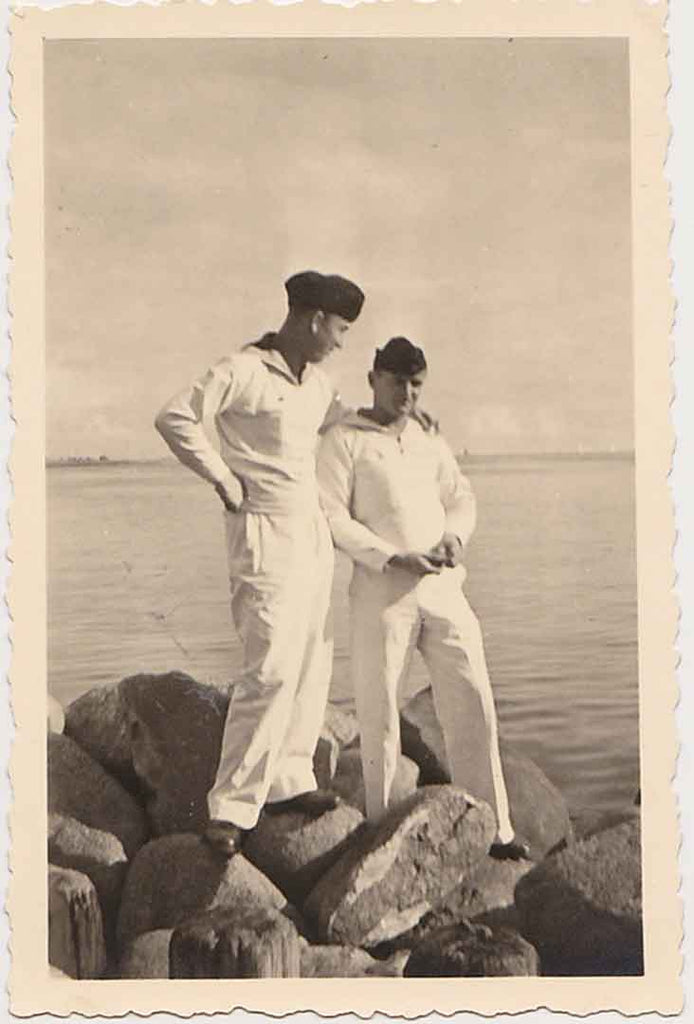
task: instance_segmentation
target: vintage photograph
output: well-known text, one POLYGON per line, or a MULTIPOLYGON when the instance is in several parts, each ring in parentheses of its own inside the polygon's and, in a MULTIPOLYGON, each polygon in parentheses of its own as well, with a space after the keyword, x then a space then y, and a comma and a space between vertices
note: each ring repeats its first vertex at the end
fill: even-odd
POLYGON ((637 624, 634 512, 628 47, 623 39, 55 40, 45 52, 48 605, 48 683, 55 730, 48 739, 51 964, 74 977, 460 976, 641 974, 637 624))
POLYGON ((45 38, 41 49, 45 363, 47 968, 53 982, 243 979, 538 979, 602 979, 607 986, 645 977, 643 795, 644 655, 641 645, 634 305, 633 52, 624 35, 307 35, 45 38))

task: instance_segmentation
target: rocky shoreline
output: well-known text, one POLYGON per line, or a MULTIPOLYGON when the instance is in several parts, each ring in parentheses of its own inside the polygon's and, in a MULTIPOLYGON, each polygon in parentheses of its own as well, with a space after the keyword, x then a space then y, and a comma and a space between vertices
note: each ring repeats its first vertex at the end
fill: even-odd
POLYGON ((206 821, 206 795, 214 779, 229 693, 174 672, 161 675, 140 675, 88 691, 64 710, 49 698, 48 733, 49 960, 53 974, 75 978, 364 977, 635 975, 643 973, 640 812, 636 803, 619 813, 570 815, 563 797, 535 764, 509 747, 502 751, 514 829, 530 847, 532 862, 497 861, 488 854, 495 830, 493 811, 482 801, 450 784, 442 736, 435 717, 430 689, 419 694, 401 711, 402 747, 393 809, 377 827, 367 825, 355 717, 329 706, 314 762, 319 784, 340 794, 342 805, 314 820, 298 813, 263 815, 240 855, 227 862, 212 853, 199 837, 206 821))

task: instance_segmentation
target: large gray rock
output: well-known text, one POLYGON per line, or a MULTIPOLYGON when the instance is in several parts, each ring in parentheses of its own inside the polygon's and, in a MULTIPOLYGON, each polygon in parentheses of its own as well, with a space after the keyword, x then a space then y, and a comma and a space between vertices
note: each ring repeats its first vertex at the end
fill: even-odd
MULTIPOLYGON (((472 918, 484 913, 514 905, 515 888, 519 880, 529 872, 534 865, 529 861, 498 860, 486 854, 469 880, 464 882, 454 891, 457 898, 458 915, 464 908, 465 914, 460 915, 472 918)), ((451 906, 455 902, 451 893, 451 906)))
POLYGON ((128 858, 132 857, 146 839, 148 832, 146 820, 142 810, 128 792, 68 736, 48 733, 48 812, 74 818, 91 828, 116 836, 121 843, 128 858))
POLYGON ((623 823, 640 819, 640 813, 637 806, 628 806, 620 810, 601 810, 582 809, 571 813, 571 820, 574 838, 578 840, 585 839, 623 823))
POLYGON ((49 865, 48 878, 48 917, 49 963, 73 979, 94 979, 102 976, 106 968, 106 956, 101 911, 94 886, 87 876, 70 869, 49 865))
POLYGON ((541 956, 543 975, 637 975, 643 973, 643 954, 640 831, 638 821, 630 821, 599 833, 548 858, 517 883, 515 899, 519 914, 522 934, 536 947, 541 956))
MULTIPOLYGON (((359 747, 352 747, 341 752, 337 762, 336 771, 330 787, 348 803, 366 814, 364 785, 360 751, 359 747)), ((400 754, 390 794, 390 807, 393 808, 416 792, 419 775, 419 767, 410 759, 400 754)))
MULTIPOLYGON (((506 745, 501 744, 501 756, 512 821, 517 837, 529 844, 532 860, 539 860, 552 850, 559 847, 572 837, 572 829, 567 806, 561 794, 534 762, 506 745)), ((433 784, 451 782, 442 730, 436 716, 431 688, 418 693, 402 708, 400 719, 403 752, 418 764, 420 769, 420 783, 433 784)))
POLYGON ((91 828, 73 818, 57 814, 49 814, 48 831, 48 859, 51 864, 81 872, 90 878, 96 890, 103 917, 104 930, 107 946, 111 946, 113 941, 119 904, 128 864, 127 858, 121 842, 115 835, 91 828))
POLYGON ((119 978, 124 979, 169 979, 169 948, 173 929, 160 929, 141 934, 128 944, 121 958, 119 968, 119 978))
POLYGON ((338 761, 341 751, 357 741, 359 733, 357 721, 354 714, 342 710, 334 705, 328 704, 323 725, 314 756, 313 760, 314 772, 320 788, 329 789, 336 772, 338 761))
POLYGON ((388 949, 412 949, 440 929, 507 908, 514 908, 514 892, 517 882, 532 869, 534 863, 526 861, 497 860, 486 854, 473 872, 451 891, 411 929, 387 943, 388 949))
POLYGON ((304 905, 304 911, 322 941, 355 946, 374 946, 409 929, 449 891, 473 872, 486 853, 495 833, 494 815, 486 804, 472 801, 468 795, 451 786, 423 788, 388 814, 383 822, 356 835, 341 858, 320 880, 304 905))
POLYGON ((142 786, 150 796, 147 802, 147 812, 154 835, 203 830, 208 820, 206 797, 215 780, 228 702, 227 694, 210 686, 204 686, 183 673, 173 672, 158 676, 136 676, 123 680, 119 685, 129 713, 131 751, 134 770, 142 786))
POLYGON ((257 907, 252 909, 236 907, 230 909, 218 907, 183 923, 174 930, 169 949, 169 973, 171 978, 295 978, 300 976, 300 959, 299 936, 291 921, 277 911, 257 907))
POLYGON ((228 860, 214 854, 199 836, 192 834, 177 834, 153 840, 141 849, 130 868, 123 891, 118 922, 119 948, 123 951, 140 934, 154 930, 174 928, 191 917, 216 907, 282 909, 286 906, 286 897, 240 853, 228 860))
POLYGON ((123 698, 120 682, 93 688, 72 702, 67 708, 65 714, 65 733, 130 791, 137 791, 137 778, 133 769, 130 742, 130 726, 127 706, 123 698))
POLYGON ((501 747, 501 757, 509 802, 511 818, 517 838, 527 842, 532 860, 540 860, 550 852, 561 847, 572 838, 572 828, 566 803, 561 793, 533 761, 507 747, 501 747))
POLYGON ((405 977, 478 977, 533 976, 539 974, 539 958, 534 948, 517 933, 507 929, 492 929, 485 926, 462 922, 435 932, 413 950, 405 968, 405 977))
POLYGON ((313 945, 300 938, 301 978, 323 978, 382 977, 402 977, 409 951, 400 951, 383 960, 377 959, 364 950, 353 947, 333 945, 313 945))
POLYGON ((331 733, 325 732, 320 735, 313 758, 313 770, 319 789, 330 789, 337 768, 337 764, 341 749, 338 741, 331 733))
POLYGON ((206 821, 205 796, 214 779, 228 703, 228 691, 199 683, 187 674, 174 671, 162 674, 140 674, 128 677, 117 683, 92 689, 70 704, 66 713, 66 733, 139 799, 149 798, 155 834, 200 829, 206 821))
POLYGON ((418 765, 420 770, 420 784, 425 785, 449 784, 451 780, 443 734, 437 719, 431 687, 416 693, 400 710, 401 751, 418 765))
POLYGON ((263 814, 257 827, 248 837, 244 845, 244 855, 282 890, 293 904, 300 905, 319 879, 342 854, 351 836, 363 821, 363 816, 355 807, 341 805, 315 819, 300 813, 263 814))

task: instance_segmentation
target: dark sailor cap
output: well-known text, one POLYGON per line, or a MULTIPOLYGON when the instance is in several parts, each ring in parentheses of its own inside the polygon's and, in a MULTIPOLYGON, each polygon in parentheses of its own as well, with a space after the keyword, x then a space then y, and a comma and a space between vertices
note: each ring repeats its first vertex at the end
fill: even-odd
POLYGON ((426 369, 427 365, 423 350, 416 346, 405 337, 399 336, 390 339, 382 349, 377 349, 374 358, 373 369, 377 371, 387 371, 402 375, 413 376, 426 369))
POLYGON ((336 314, 351 322, 357 319, 364 301, 364 294, 358 286, 349 280, 338 275, 325 275, 311 270, 294 274, 285 283, 290 307, 319 310, 329 314, 336 314))

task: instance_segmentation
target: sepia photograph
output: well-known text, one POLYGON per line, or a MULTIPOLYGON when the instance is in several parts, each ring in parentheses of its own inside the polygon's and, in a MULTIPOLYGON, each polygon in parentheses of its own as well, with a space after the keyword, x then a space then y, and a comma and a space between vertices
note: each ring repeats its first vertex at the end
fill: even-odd
POLYGON ((278 35, 45 38, 42 49, 45 436, 47 963, 52 981, 203 979, 601 979, 604 986, 644 977, 643 708, 635 386, 632 51, 626 35, 278 35))

